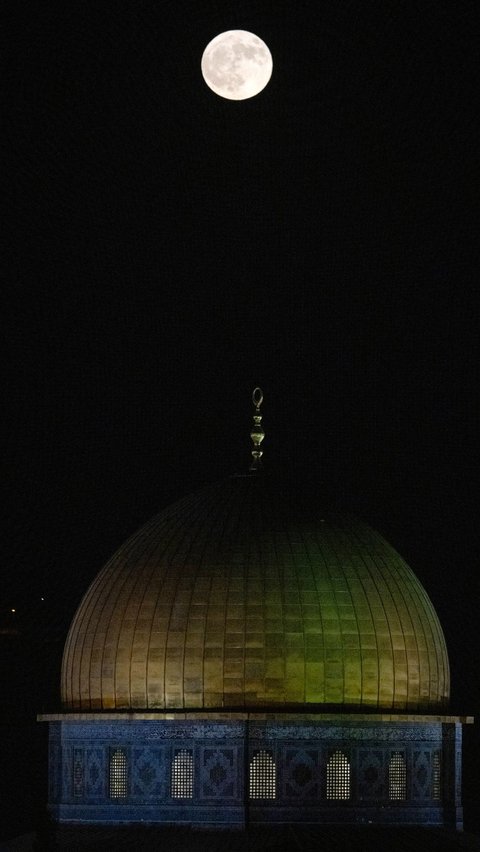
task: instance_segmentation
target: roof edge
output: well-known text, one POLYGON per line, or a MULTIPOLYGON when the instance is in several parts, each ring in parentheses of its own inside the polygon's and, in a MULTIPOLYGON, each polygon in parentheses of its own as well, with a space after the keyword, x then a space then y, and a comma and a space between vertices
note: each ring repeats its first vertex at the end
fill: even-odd
POLYGON ((380 722, 407 723, 474 724, 474 717, 465 715, 412 714, 374 713, 320 713, 298 712, 292 713, 270 712, 253 712, 185 711, 175 712, 168 711, 152 712, 82 712, 41 714, 37 715, 37 722, 50 722, 123 721, 174 721, 178 720, 187 721, 215 720, 234 721, 285 721, 301 723, 313 721, 324 722, 380 722))

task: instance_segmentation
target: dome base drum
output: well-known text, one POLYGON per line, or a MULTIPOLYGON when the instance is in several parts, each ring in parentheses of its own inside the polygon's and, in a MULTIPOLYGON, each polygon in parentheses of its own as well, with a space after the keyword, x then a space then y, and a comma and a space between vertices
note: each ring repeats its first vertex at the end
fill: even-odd
POLYGON ((231 718, 196 718, 184 713, 182 718, 156 718, 153 714, 74 714, 42 717, 50 722, 50 809, 59 821, 112 824, 132 823, 185 824, 200 827, 241 829, 262 824, 357 824, 447 826, 461 830, 463 823, 461 800, 461 740, 463 719, 452 717, 390 716, 351 714, 282 717, 232 714, 231 718))

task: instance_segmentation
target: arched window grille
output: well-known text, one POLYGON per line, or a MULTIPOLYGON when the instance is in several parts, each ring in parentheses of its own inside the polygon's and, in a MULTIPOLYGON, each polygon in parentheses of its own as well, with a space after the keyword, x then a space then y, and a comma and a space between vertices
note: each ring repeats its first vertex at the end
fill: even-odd
POLYGON ((109 767, 109 796, 113 799, 125 798, 127 795, 127 760, 125 748, 114 748, 110 750, 109 767))
POLYGON ((389 764, 389 796, 390 800, 405 800, 407 791, 406 786, 406 762, 403 752, 396 751, 391 753, 389 764))
POLYGON ((435 800, 441 800, 441 751, 433 751, 432 774, 432 798, 435 800))
POLYGON ((350 764, 346 755, 338 749, 329 758, 327 764, 327 778, 326 789, 327 799, 344 800, 350 798, 350 764))
POLYGON ((191 750, 183 748, 176 751, 173 758, 171 772, 171 796, 174 798, 193 798, 193 754, 191 750))
POLYGON ((249 793, 250 799, 276 799, 276 766, 271 752, 261 749, 253 755, 249 768, 249 793))

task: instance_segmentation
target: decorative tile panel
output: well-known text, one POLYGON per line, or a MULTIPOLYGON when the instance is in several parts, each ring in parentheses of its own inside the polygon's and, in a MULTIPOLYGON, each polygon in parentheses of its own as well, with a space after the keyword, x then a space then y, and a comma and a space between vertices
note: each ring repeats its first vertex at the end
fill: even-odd
POLYGON ((72 747, 67 747, 63 746, 61 750, 62 764, 61 778, 62 778, 61 791, 62 801, 68 801, 72 795, 73 766, 72 763, 73 751, 72 747))
POLYGON ((84 750, 81 748, 73 748, 73 796, 82 798, 84 795, 84 750))
POLYGON ((358 751, 358 769, 357 794, 359 799, 367 801, 384 800, 386 796, 385 767, 385 754, 383 750, 373 748, 369 749, 360 748, 358 751))
POLYGON ((200 749, 201 768, 200 770, 201 786, 200 798, 233 799, 237 797, 237 749, 229 748, 208 748, 200 749))
POLYGON ((153 799, 160 802, 165 800, 168 794, 168 779, 166 748, 145 746, 132 748, 132 794, 147 799, 153 799))
POLYGON ((282 792, 284 798, 300 800, 315 800, 320 798, 320 779, 321 751, 317 749, 300 749, 286 747, 283 752, 283 770, 282 775, 283 779, 282 792))
POLYGON ((385 821, 416 824, 439 824, 449 817, 454 796, 456 825, 461 823, 460 773, 461 725, 453 738, 446 723, 366 722, 325 721, 304 723, 267 719, 246 722, 145 720, 69 723, 53 724, 49 752, 51 771, 49 800, 60 819, 77 819, 107 822, 147 820, 154 821, 221 822, 229 812, 234 823, 243 818, 246 797, 251 791, 250 814, 257 821, 305 820, 329 822, 331 812, 341 821, 385 821), (112 801, 109 797, 109 757, 113 748, 125 752, 128 782, 125 795, 112 801), (389 763, 396 756, 394 794, 389 796, 389 763), (175 756, 177 773, 175 790, 170 786, 175 756), (248 766, 244 767, 246 746, 249 753, 248 766), (406 789, 402 784, 405 765, 406 789), (404 756, 405 764, 399 762, 398 756, 404 756))
POLYGON ((415 800, 428 800, 432 798, 432 774, 431 770, 432 756, 430 751, 423 750, 414 750, 412 754, 412 798, 415 800))
POLYGON ((57 740, 49 742, 49 801, 53 803, 62 800, 62 753, 62 749, 57 740))
POLYGON ((86 766, 85 777, 85 793, 87 797, 105 797, 105 777, 106 773, 105 760, 105 749, 99 748, 87 748, 85 751, 85 762, 86 766))

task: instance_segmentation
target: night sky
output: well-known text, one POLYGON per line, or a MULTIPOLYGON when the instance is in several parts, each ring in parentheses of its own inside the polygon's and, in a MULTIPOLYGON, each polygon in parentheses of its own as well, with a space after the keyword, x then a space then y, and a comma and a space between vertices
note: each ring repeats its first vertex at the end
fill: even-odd
POLYGON ((478 441, 478 222, 474 213, 479 183, 477 115, 479 2, 308 2, 204 2, 36 3, 17 1, 7 24, 6 122, 9 232, 1 324, 6 342, 2 404, 6 535, 2 539, 2 617, 41 622, 62 639, 83 592, 111 553, 138 527, 169 502, 210 481, 247 468, 250 453, 251 393, 256 384, 264 388, 265 468, 286 469, 325 490, 381 530, 406 559, 427 588, 444 627, 452 665, 454 710, 471 713, 480 710, 477 617, 479 587, 476 453, 478 441), (274 69, 270 83, 256 98, 234 102, 214 95, 199 73, 202 50, 216 33, 241 28, 258 34, 272 50, 274 69))

